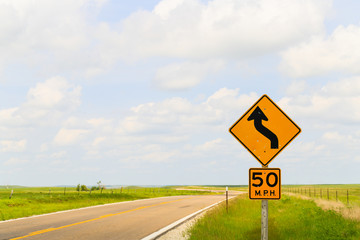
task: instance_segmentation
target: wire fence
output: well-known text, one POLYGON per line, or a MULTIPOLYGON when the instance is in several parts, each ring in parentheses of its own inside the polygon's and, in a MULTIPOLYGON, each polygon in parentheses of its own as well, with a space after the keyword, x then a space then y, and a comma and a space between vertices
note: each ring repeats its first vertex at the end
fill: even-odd
POLYGON ((327 188, 305 187, 286 187, 282 189, 285 192, 295 194, 306 196, 312 198, 318 198, 327 200, 331 201, 342 202, 348 204, 350 204, 355 203, 360 204, 360 189, 356 188, 327 188))

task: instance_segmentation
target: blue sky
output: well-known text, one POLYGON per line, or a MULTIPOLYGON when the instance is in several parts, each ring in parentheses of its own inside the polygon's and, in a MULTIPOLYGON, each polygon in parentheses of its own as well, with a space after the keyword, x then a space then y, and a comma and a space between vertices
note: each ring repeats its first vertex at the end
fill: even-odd
POLYGON ((282 183, 288 184, 359 183, 360 107, 360 50, 360 16, 357 11, 360 7, 358 1, 313 1, 255 0, 203 1, 197 0, 127 1, 93 0, 49 2, 40 0, 35 2, 2 0, 0 4, 0 109, 0 185, 13 184, 33 186, 75 184, 81 183, 91 185, 100 180, 105 184, 154 184, 159 185, 182 184, 248 184, 248 168, 261 166, 228 132, 229 127, 263 94, 267 94, 302 128, 302 132, 269 166, 282 168, 282 183))

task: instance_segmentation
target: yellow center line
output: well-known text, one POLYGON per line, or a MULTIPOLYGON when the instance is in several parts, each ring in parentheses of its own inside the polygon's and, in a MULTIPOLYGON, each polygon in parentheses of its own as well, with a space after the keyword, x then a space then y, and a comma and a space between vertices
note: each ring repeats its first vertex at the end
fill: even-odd
POLYGON ((184 200, 193 198, 195 197, 188 197, 190 198, 186 198, 174 200, 146 206, 139 207, 137 208, 124 211, 116 213, 104 215, 99 217, 83 221, 74 223, 67 225, 62 226, 55 228, 50 228, 32 232, 27 235, 15 238, 9 239, 12 240, 23 239, 29 237, 42 234, 45 233, 54 231, 82 224, 98 220, 113 216, 136 211, 147 208, 158 206, 165 204, 167 204, 184 200))

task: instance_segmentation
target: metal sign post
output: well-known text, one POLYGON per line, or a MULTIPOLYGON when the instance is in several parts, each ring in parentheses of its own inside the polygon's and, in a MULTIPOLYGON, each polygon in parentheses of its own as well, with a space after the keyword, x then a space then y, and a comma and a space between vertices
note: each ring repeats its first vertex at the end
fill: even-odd
MULTIPOLYGON (((268 200, 262 200, 261 209, 261 240, 268 240, 268 200)), ((263 168, 267 168, 267 166, 263 166, 263 168)))
POLYGON ((268 240, 268 200, 262 200, 261 215, 261 240, 268 240))

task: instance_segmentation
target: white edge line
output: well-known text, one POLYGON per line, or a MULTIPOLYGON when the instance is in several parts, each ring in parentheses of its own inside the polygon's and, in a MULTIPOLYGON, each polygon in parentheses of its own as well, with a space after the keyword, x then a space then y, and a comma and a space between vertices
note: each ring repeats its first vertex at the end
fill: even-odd
MULTIPOLYGON (((165 227, 141 239, 142 240, 153 240, 157 238, 174 228, 186 221, 192 218, 200 213, 217 205, 226 200, 226 199, 219 201, 209 206, 199 210, 189 215, 184 217, 185 218, 180 219, 165 227)), ((230 197, 229 200, 235 197, 237 196, 232 196, 234 197, 230 197)))
POLYGON ((0 224, 3 223, 21 220, 35 218, 45 216, 52 215, 69 212, 82 210, 87 209, 95 208, 99 207, 115 205, 135 202, 140 201, 144 201, 158 199, 165 198, 178 197, 189 196, 187 195, 180 195, 176 196, 170 196, 154 198, 141 199, 126 201, 111 203, 104 204, 91 206, 73 209, 66 210, 49 213, 37 215, 33 215, 33 216, 19 218, 0 221, 0 224))

